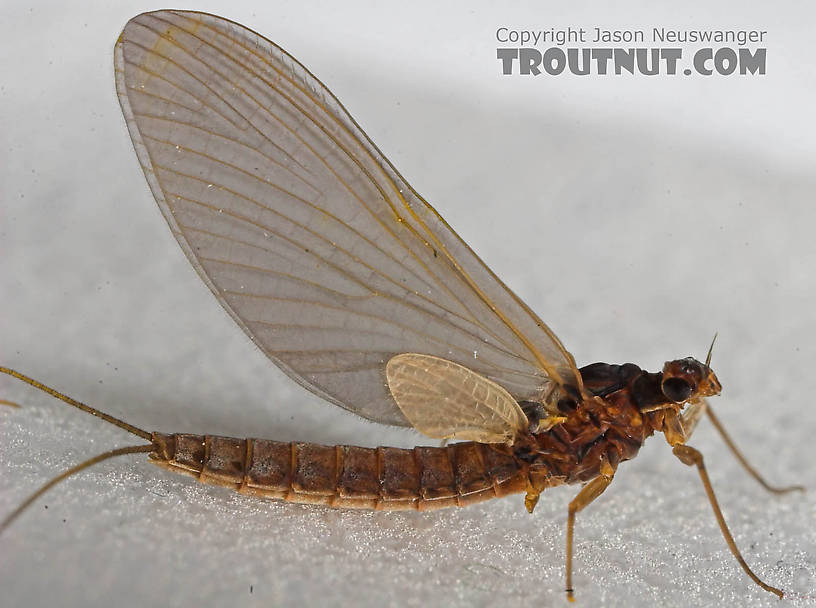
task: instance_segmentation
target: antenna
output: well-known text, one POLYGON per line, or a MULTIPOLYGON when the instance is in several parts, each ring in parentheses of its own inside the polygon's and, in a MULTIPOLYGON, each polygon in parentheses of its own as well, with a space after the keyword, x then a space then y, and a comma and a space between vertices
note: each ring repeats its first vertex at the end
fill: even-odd
POLYGON ((710 363, 714 344, 718 336, 718 332, 715 332, 715 333, 709 348, 706 359, 705 364, 706 367, 710 367, 710 363))

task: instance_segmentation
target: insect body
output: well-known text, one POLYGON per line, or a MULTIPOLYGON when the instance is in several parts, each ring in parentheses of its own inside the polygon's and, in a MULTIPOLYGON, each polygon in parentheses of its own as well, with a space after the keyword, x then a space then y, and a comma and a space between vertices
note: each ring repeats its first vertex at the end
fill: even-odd
MULTIPOLYGON (((204 482, 231 487, 243 493, 296 502, 325 504, 333 507, 396 510, 426 510, 465 505, 524 491, 531 513, 540 492, 551 486, 587 482, 617 468, 618 463, 634 457, 646 438, 656 432, 680 431, 675 414, 679 406, 665 398, 659 387, 663 373, 649 375, 633 365, 615 366, 597 364, 581 370, 603 398, 596 396, 580 402, 566 396, 559 405, 565 415, 549 430, 538 431, 541 421, 534 410, 506 443, 459 442, 446 447, 417 447, 413 449, 331 446, 209 436, 153 433, 151 458, 161 466, 191 474, 204 482)), ((720 387, 709 369, 706 388, 694 391, 700 396, 720 387)), ((669 364, 704 369, 698 361, 686 360, 669 364)))
POLYGON ((434 210, 405 181, 326 87, 285 51, 255 33, 225 19, 200 13, 161 11, 136 16, 126 26, 115 47, 116 85, 131 137, 152 192, 185 254, 225 309, 265 354, 304 387, 337 405, 376 422, 414 428, 431 438, 462 440, 446 447, 368 448, 145 432, 55 391, 11 369, 1 370, 145 439, 149 443, 102 454, 60 475, 33 495, 0 525, 0 530, 54 483, 109 456, 147 451, 156 464, 249 494, 336 507, 427 510, 523 492, 531 514, 542 491, 555 485, 585 483, 567 511, 567 592, 572 597, 572 544, 575 515, 608 487, 620 462, 633 458, 648 436, 662 432, 679 459, 699 471, 729 547, 756 584, 781 596, 782 592, 758 579, 741 557, 721 515, 699 452, 685 443, 705 411, 735 451, 704 399, 721 391, 710 365, 690 358, 668 362, 660 373, 648 373, 633 365, 594 364, 581 369, 551 330, 479 259, 434 210))

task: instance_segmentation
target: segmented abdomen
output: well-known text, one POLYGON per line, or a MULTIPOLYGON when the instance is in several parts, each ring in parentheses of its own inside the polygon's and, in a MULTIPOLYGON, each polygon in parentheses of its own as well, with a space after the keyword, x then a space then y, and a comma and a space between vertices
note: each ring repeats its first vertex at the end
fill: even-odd
POLYGON ((323 504, 339 508, 355 508, 385 510, 426 510, 452 506, 461 506, 527 490, 527 477, 514 457, 501 447, 470 442, 454 444, 444 448, 424 447, 405 449, 386 447, 326 446, 309 443, 287 443, 257 439, 239 439, 216 436, 154 433, 153 438, 157 449, 150 455, 157 465, 196 476, 201 482, 230 487, 242 493, 300 503, 323 504))

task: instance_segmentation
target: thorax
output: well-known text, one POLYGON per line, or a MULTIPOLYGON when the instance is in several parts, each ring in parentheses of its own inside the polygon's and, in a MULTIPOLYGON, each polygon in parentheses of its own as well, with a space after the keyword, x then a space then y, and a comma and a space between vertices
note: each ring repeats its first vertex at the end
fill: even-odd
POLYGON ((648 437, 662 426, 660 412, 642 413, 643 404, 651 399, 655 386, 659 389, 659 374, 649 374, 633 364, 615 365, 596 363, 580 369, 586 390, 591 396, 581 399, 564 398, 559 403, 560 414, 567 420, 547 431, 530 436, 528 441, 520 441, 515 455, 520 459, 528 462, 531 482, 541 489, 555 485, 585 482, 598 476, 603 460, 608 461, 615 469, 620 462, 633 458, 648 437))

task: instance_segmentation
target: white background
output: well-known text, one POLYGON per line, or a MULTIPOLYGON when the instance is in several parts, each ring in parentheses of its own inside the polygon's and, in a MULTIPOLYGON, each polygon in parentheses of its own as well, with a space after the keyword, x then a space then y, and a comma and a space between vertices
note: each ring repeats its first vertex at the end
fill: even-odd
MULTIPOLYGON (((658 8, 651 2, 596 3, 518 3, 511 9, 468 3, 263 2, 236 1, 185 6, 227 16, 280 43, 328 85, 395 165, 504 280, 555 330, 580 363, 633 361, 651 370, 680 355, 702 357, 715 330, 721 332, 712 361, 725 390, 713 405, 750 457, 771 480, 816 486, 812 451, 816 411, 811 395, 816 332, 814 317, 815 70, 810 39, 815 14, 809 3, 689 2, 658 8), (768 68, 764 77, 502 77, 495 55, 496 28, 595 27, 745 28, 767 30, 768 68)), ((0 17, 0 361, 143 428, 338 443, 413 445, 421 437, 364 422, 309 395, 272 366, 225 314, 184 258, 151 198, 120 115, 112 77, 112 45, 128 17, 158 7, 136 2, 4 3, 0 17)), ((548 490, 531 518, 517 496, 465 509, 421 514, 358 513, 254 500, 162 471, 135 455, 101 465, 53 489, 0 538, 0 584, 4 605, 118 606, 291 605, 314 601, 331 605, 478 606, 504 599, 516 604, 561 605, 566 507, 576 488, 548 490)), ((653 438, 636 460, 623 466, 606 494, 578 517, 576 558, 578 599, 585 606, 779 605, 744 576, 721 538, 695 472, 676 461, 661 438, 653 438)), ((712 478, 738 543, 761 577, 789 592, 792 606, 816 603, 816 505, 812 493, 779 498, 766 494, 742 471, 705 420, 691 442, 706 454, 712 478)), ((43 481, 92 454, 139 441, 7 378, 0 378, 0 397, 18 401, 23 409, 0 408, 0 518, 43 481)))

